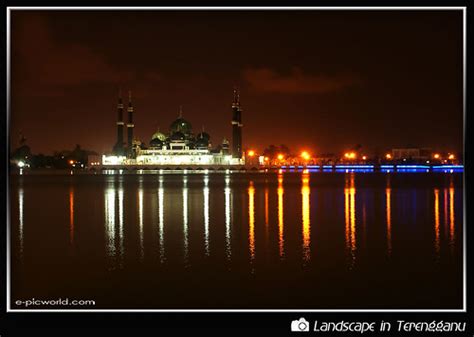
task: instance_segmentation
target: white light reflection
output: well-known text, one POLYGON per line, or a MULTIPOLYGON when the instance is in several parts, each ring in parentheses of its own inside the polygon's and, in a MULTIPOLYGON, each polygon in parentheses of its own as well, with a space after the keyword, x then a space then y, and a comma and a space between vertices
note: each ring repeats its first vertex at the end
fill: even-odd
POLYGON ((227 260, 230 260, 231 256, 231 206, 232 208, 231 201, 231 200, 230 177, 226 175, 225 180, 225 214, 226 236, 226 254, 227 260))
POLYGON ((160 261, 162 264, 165 260, 164 239, 164 196, 163 181, 163 177, 160 177, 159 180, 158 198, 159 208, 159 242, 160 248, 159 252, 160 256, 160 261))
POLYGON ((18 232, 19 238, 19 251, 20 259, 23 255, 23 251, 24 233, 24 191, 22 186, 20 185, 18 192, 19 204, 19 234, 18 232))
MULTIPOLYGON (((105 196, 105 219, 106 249, 107 255, 113 260, 114 260, 116 255, 115 238, 115 190, 112 184, 106 189, 105 196)), ((112 265, 114 265, 114 261, 112 260, 112 265)))
POLYGON ((184 256, 185 264, 187 264, 188 260, 189 249, 188 234, 188 198, 187 177, 183 175, 183 238, 183 242, 184 256))
POLYGON ((203 204, 204 210, 204 231, 205 249, 205 253, 208 257, 210 253, 209 240, 209 188, 208 186, 209 178, 207 174, 204 177, 204 181, 203 196, 204 200, 203 204))
POLYGON ((118 205, 119 215, 118 213, 119 219, 119 234, 118 232, 119 238, 119 251, 120 263, 120 267, 123 267, 124 251, 124 210, 123 212, 124 204, 124 194, 123 183, 121 180, 119 184, 118 195, 118 205))
POLYGON ((143 260, 144 256, 144 232, 143 211, 144 213, 143 206, 143 187, 142 180, 140 180, 139 185, 138 195, 139 213, 139 230, 140 250, 140 260, 143 260))

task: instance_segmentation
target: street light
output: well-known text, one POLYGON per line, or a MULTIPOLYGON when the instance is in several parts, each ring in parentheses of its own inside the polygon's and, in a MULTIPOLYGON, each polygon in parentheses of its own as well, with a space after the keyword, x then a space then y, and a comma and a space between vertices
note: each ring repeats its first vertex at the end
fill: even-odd
POLYGON ((308 160, 310 159, 310 155, 307 151, 303 151, 301 154, 301 156, 304 160, 308 160))
POLYGON ((346 152, 344 156, 348 159, 355 159, 356 157, 356 153, 354 152, 348 152, 347 154, 346 152))
POLYGON ((255 155, 255 151, 253 150, 249 150, 247 154, 248 154, 249 157, 254 157, 255 155))

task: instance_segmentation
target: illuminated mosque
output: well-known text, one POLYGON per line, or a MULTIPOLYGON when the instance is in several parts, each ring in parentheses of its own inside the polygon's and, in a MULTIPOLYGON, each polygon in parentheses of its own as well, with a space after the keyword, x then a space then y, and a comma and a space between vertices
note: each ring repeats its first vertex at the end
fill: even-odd
POLYGON ((123 118, 124 105, 120 94, 117 108, 118 114, 117 125, 117 140, 110 155, 102 155, 102 165, 145 165, 149 166, 184 165, 244 165, 244 160, 242 154, 242 130, 240 96, 238 91, 234 88, 234 97, 232 105, 232 147, 230 148, 228 140, 224 138, 218 146, 212 147, 210 135, 202 129, 198 134, 194 135, 191 123, 183 118, 182 108, 180 107, 178 118, 171 123, 168 133, 163 133, 158 130, 152 135, 148 145, 134 138, 134 125, 133 121, 134 109, 132 102, 131 95, 129 91, 129 101, 127 109, 128 115, 128 121, 125 125, 123 118), (124 126, 127 130, 127 142, 124 141, 124 126))

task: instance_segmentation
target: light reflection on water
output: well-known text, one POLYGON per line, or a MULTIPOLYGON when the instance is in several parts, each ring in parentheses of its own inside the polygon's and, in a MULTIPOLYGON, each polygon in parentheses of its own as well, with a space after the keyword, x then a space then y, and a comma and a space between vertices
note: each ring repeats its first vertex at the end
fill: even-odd
POLYGON ((435 196, 434 205, 434 216, 435 220, 434 224, 435 230, 435 241, 434 241, 436 256, 439 257, 440 249, 440 221, 439 216, 440 218, 439 205, 439 189, 435 188, 434 191, 434 198, 435 196))
POLYGON ((302 186, 301 190, 302 198, 302 221, 303 243, 303 258, 304 262, 309 262, 311 253, 310 250, 310 222, 311 224, 310 215, 310 196, 309 175, 307 172, 302 174, 302 186))
POLYGON ((283 174, 279 172, 278 179, 278 187, 277 191, 278 195, 278 237, 279 253, 280 259, 284 259, 284 203, 283 199, 284 201, 283 195, 284 197, 283 178, 283 174))
POLYGON ((207 174, 204 177, 203 198, 204 223, 204 232, 205 248, 205 252, 206 256, 209 256, 210 252, 209 222, 210 221, 209 214, 209 186, 208 188, 209 178, 207 174))
MULTIPOLYGON (((90 257, 90 266, 98 270, 137 273, 137 278, 159 282, 168 277, 185 286, 188 279, 197 283, 204 278, 211 288, 222 286, 233 279, 232 289, 238 289, 240 280, 267 275, 275 284, 289 282, 295 273, 306 273, 300 278, 302 290, 310 291, 313 282, 331 281, 333 276, 343 272, 360 276, 361 267, 378 273, 381 266, 408 266, 419 272, 417 283, 424 284, 429 281, 420 278, 431 270, 444 270, 448 259, 453 265, 461 254, 462 230, 462 190, 454 175, 419 184, 420 173, 409 184, 395 172, 384 174, 347 172, 341 173, 314 173, 303 171, 298 173, 256 174, 209 173, 139 177, 130 175, 108 175, 96 177, 94 184, 87 184, 89 177, 72 176, 64 183, 51 185, 49 200, 41 204, 44 211, 36 213, 44 189, 35 187, 34 178, 23 175, 12 193, 13 246, 24 265, 37 260, 62 260, 67 267, 85 268, 76 261, 90 257), (50 238, 47 244, 36 238, 41 237, 50 238), (74 247, 71 255, 65 248, 74 247), (68 260, 72 256, 78 260, 68 260)), ((57 271, 56 278, 67 277, 67 273, 57 271)), ((32 275, 38 272, 32 263, 32 275)))
POLYGON ((115 190, 113 186, 110 182, 106 189, 105 194, 105 223, 106 245, 106 249, 107 255, 111 261, 111 265, 115 264, 114 258, 116 253, 115 238, 115 190))
POLYGON ((123 268, 124 252, 124 195, 123 182, 124 181, 120 180, 118 190, 118 205, 119 227, 118 233, 119 237, 119 260, 120 258, 119 266, 123 268))
POLYGON ((231 216, 232 212, 232 197, 230 185, 230 176, 226 174, 225 181, 225 187, 224 191, 225 195, 225 222, 226 230, 225 234, 226 238, 226 256, 227 260, 230 260, 231 258, 232 253, 231 248, 231 224, 232 220, 231 216))
POLYGON ((355 177, 353 172, 347 173, 345 181, 346 181, 346 187, 344 188, 345 204, 345 228, 346 248, 349 253, 350 259, 349 268, 353 268, 356 258, 356 214, 355 195, 356 191, 355 186, 355 177))
POLYGON ((392 223, 391 218, 392 220, 391 205, 391 193, 390 180, 390 176, 387 177, 386 197, 386 212, 387 234, 387 252, 388 256, 391 256, 392 252, 392 223))
MULTIPOLYGON (((271 180, 265 179, 265 186, 256 188, 254 181, 250 179, 246 192, 248 202, 245 206, 247 215, 248 231, 247 239, 248 245, 247 249, 250 262, 256 260, 256 250, 260 246, 259 242, 257 217, 260 212, 263 219, 264 235, 261 239, 262 245, 265 240, 265 250, 269 250, 268 241, 273 239, 269 236, 271 229, 271 211, 275 212, 277 231, 278 257, 282 260, 285 256, 286 231, 285 226, 285 200, 284 173, 279 173, 276 177, 276 188, 271 188, 271 180), (256 197, 261 189, 263 198, 262 207, 256 205, 256 197), (271 191, 276 191, 276 203, 272 204, 270 197, 271 191)), ((229 173, 224 176, 224 189, 222 220, 210 218, 210 196, 213 191, 209 184, 210 179, 208 174, 202 176, 202 226, 204 252, 206 257, 211 255, 210 240, 212 232, 211 227, 223 221, 224 256, 227 261, 231 261, 235 211, 233 204, 233 190, 229 173)), ((107 184, 104 201, 106 246, 107 255, 122 267, 125 243, 124 203, 130 201, 124 200, 125 191, 122 180, 114 181, 107 184)), ((345 246, 348 254, 348 268, 352 269, 356 263, 358 252, 361 248, 358 243, 358 220, 357 200, 361 199, 361 232, 365 250, 367 218, 366 212, 367 202, 363 194, 357 198, 356 189, 356 174, 352 172, 344 173, 345 185, 343 189, 344 203, 343 211, 344 219, 345 246)), ((455 189, 451 178, 450 185, 441 192, 439 188, 433 188, 433 221, 435 254, 439 257, 443 237, 446 237, 446 244, 453 254, 455 243, 455 189), (441 219, 443 215, 445 231, 442 238, 441 219), (442 201, 444 208, 440 207, 442 201)), ((310 184, 311 174, 305 171, 300 174, 301 179, 300 200, 291 200, 291 205, 298 201, 301 206, 301 248, 303 265, 309 263, 312 258, 314 248, 312 223, 317 223, 312 207, 312 201, 320 192, 310 184)), ((190 240, 195 238, 190 238, 190 221, 195 222, 196 217, 190 218, 190 195, 187 175, 182 175, 182 242, 184 263, 188 265, 190 257, 190 240)), ((157 189, 158 205, 157 221, 159 259, 162 264, 165 260, 165 218, 167 210, 165 203, 166 189, 164 176, 159 176, 157 189)), ((143 260, 147 251, 145 233, 147 211, 144 182, 139 180, 137 193, 139 258, 143 260)), ((393 189, 390 182, 390 176, 387 175, 384 197, 385 201, 386 249, 388 257, 392 256, 393 244, 393 189)), ((70 244, 74 243, 75 223, 75 188, 69 187, 69 228, 70 244)), ((19 226, 20 252, 22 250, 24 218, 23 213, 24 204, 23 197, 23 189, 19 187, 19 226)))
POLYGON ((185 175, 184 174, 183 179, 182 199, 183 217, 183 249, 184 261, 186 265, 188 262, 189 247, 188 226, 188 197, 187 176, 185 175))
POLYGON ((159 233, 159 254, 160 262, 164 264, 165 258, 164 235, 164 197, 163 178, 161 175, 159 179, 158 198, 158 221, 159 227, 158 225, 159 233))
POLYGON ((23 255, 24 237, 24 190, 22 184, 20 184, 18 191, 18 202, 19 214, 18 218, 19 222, 18 230, 19 246, 19 253, 20 259, 23 255))
POLYGON ((140 253, 140 259, 143 260, 144 256, 144 218, 143 220, 144 214, 144 198, 143 183, 141 180, 139 184, 138 197, 139 219, 139 231, 140 253))
POLYGON ((69 224, 70 230, 69 228, 70 240, 70 244, 73 245, 74 243, 74 189, 72 185, 69 190, 69 224))
POLYGON ((450 230, 449 243, 451 248, 451 252, 453 252, 454 248, 455 240, 455 220, 454 201, 455 195, 454 188, 453 179, 451 175, 449 192, 450 206, 450 230))
POLYGON ((249 244, 250 260, 252 263, 255 258, 255 202, 255 189, 253 185, 253 181, 250 181, 248 189, 248 208, 249 230, 249 244))

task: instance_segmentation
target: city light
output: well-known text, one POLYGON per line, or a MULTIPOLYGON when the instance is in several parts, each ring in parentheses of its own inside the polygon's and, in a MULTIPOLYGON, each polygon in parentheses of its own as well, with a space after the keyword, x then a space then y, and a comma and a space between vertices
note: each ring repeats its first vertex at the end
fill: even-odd
POLYGON ((278 154, 277 157, 277 159, 281 161, 282 160, 284 159, 284 155, 282 154, 278 154))
POLYGON ((248 154, 249 157, 254 157, 255 155, 255 151, 253 150, 249 150, 247 154, 248 154))
POLYGON ((264 161, 266 162, 269 161, 269 157, 264 157, 264 161))
POLYGON ((387 153, 385 157, 387 157, 385 158, 389 160, 392 159, 392 155, 389 153, 387 153))
POLYGON ((348 159, 355 159, 356 157, 356 153, 354 152, 348 152, 347 154, 346 152, 344 156, 348 159))
POLYGON ((448 159, 450 160, 454 160, 455 158, 456 157, 452 154, 449 154, 448 159))
POLYGON ((307 151, 303 151, 301 154, 301 157, 305 160, 306 160, 310 159, 310 155, 307 151))
POLYGON ((18 165, 18 167, 22 168, 26 165, 25 164, 23 161, 19 161, 17 165, 18 165))
POLYGON ((435 155, 434 153, 434 158, 437 159, 441 158, 440 157, 440 156, 437 152, 435 155))
POLYGON ((73 160, 70 160, 69 163, 70 164, 72 165, 74 162, 73 160))
POLYGON ((362 156, 362 160, 364 160, 364 161, 368 158, 365 156, 366 155, 362 156))

